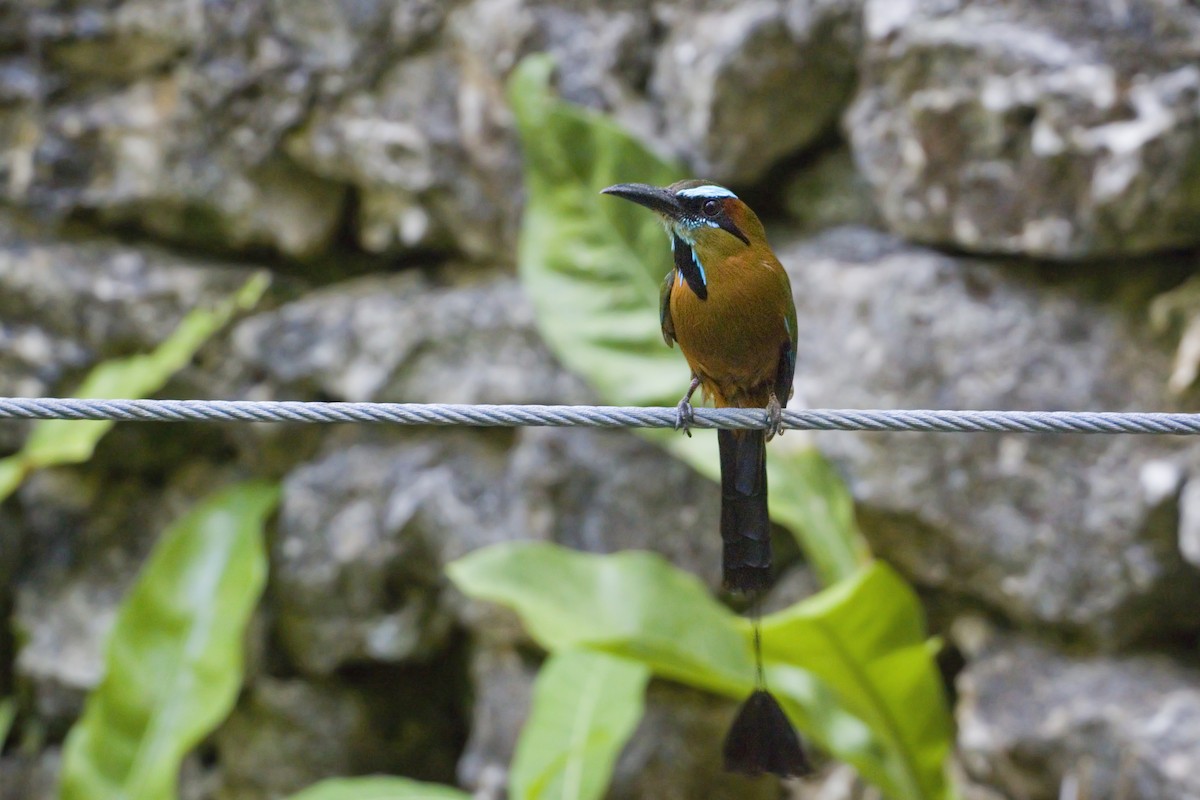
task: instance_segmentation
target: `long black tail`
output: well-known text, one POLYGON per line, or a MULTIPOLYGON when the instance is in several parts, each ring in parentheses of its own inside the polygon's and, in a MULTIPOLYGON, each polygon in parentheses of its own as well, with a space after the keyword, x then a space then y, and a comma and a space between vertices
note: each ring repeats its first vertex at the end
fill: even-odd
POLYGON ((771 558, 770 527, 767 498, 767 482, 764 432, 760 430, 718 430, 722 486, 722 506, 720 530, 723 542, 723 583, 728 590, 742 592, 755 592, 765 588, 769 582, 771 558))

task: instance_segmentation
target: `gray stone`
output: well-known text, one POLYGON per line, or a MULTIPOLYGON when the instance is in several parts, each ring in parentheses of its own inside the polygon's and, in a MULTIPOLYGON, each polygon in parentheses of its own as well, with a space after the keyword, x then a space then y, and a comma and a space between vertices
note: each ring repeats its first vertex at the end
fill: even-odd
POLYGON ((370 252, 419 249, 458 250, 480 258, 496 259, 507 250, 498 244, 513 241, 518 205, 512 191, 519 178, 511 132, 496 123, 497 106, 486 98, 500 89, 493 79, 490 92, 469 83, 469 78, 460 73, 456 53, 438 48, 395 63, 371 88, 347 96, 338 104, 316 109, 308 123, 287 140, 288 153, 321 176, 359 186, 359 207, 355 221, 357 240, 370 252), (477 103, 464 106, 464 96, 477 98, 477 103), (463 120, 463 113, 473 113, 476 118, 463 120))
POLYGON ((262 679, 246 695, 214 737, 220 765, 220 785, 215 800, 263 800, 289 795, 323 778, 353 774, 376 765, 382 745, 372 727, 368 700, 349 689, 331 684, 314 684, 301 681, 262 679))
POLYGON ((1194 566, 1200 568, 1200 481, 1190 480, 1184 486, 1180 496, 1179 549, 1186 560, 1194 566))
POLYGON ((288 476, 273 553, 273 595, 280 640, 293 660, 303 671, 322 676, 346 665, 362 662, 398 663, 430 657, 445 646, 452 618, 468 628, 481 640, 501 644, 526 640, 511 613, 487 603, 468 602, 456 592, 444 595, 441 574, 447 563, 487 544, 522 539, 546 540, 597 553, 633 548, 655 550, 716 588, 719 584, 720 543, 716 530, 719 496, 716 486, 650 445, 622 432, 524 430, 510 455, 506 436, 464 431, 398 437, 393 443, 361 443, 361 436, 329 443, 328 453, 288 476), (674 503, 661 503, 662 496, 678 498, 674 503))
POLYGON ((81 2, 51 3, 31 3, 24 26, 26 32, 43 46, 46 67, 60 69, 76 78, 110 80, 130 79, 161 67, 197 43, 205 34, 206 20, 200 7, 149 0, 135 0, 102 11, 81 2))
POLYGON ((76 244, 16 235, 0 244, 0 364, 0 393, 33 396, 50 393, 68 375, 77 375, 100 359, 149 350, 171 334, 188 311, 228 296, 249 278, 250 270, 177 256, 153 248, 126 246, 102 241, 76 244))
POLYGON ((513 529, 584 551, 606 553, 638 548, 658 552, 679 568, 693 573, 716 591, 720 586, 721 543, 718 529, 720 493, 717 485, 653 446, 626 432, 549 429, 524 430, 513 453, 510 474, 522 513, 513 529))
POLYGON ((667 142, 683 155, 695 173, 730 183, 758 181, 777 160, 802 148, 830 129, 848 101, 855 81, 855 49, 858 37, 858 2, 757 0, 701 10, 680 8, 674 26, 661 46, 651 83, 651 94, 662 106, 667 142))
POLYGON ((865 784, 854 769, 848 765, 836 764, 826 770, 804 779, 789 781, 786 786, 788 800, 878 800, 878 794, 865 784))
MULTIPOLYGON (((123 245, 101 241, 78 243, 56 242, 18 226, 0 231, 0 395, 34 397, 68 394, 91 366, 105 360, 149 351, 170 335, 190 309, 209 305, 231 294, 249 278, 249 270, 212 262, 183 258, 154 248, 123 245)), ((0 424, 0 450, 15 449, 22 442, 28 423, 0 424)), ((150 456, 154 448, 140 447, 131 452, 150 456)), ((161 456, 173 451, 160 445, 161 456)))
POLYGON ((348 195, 345 188, 307 173, 285 158, 271 157, 241 173, 231 173, 208 185, 189 185, 190 179, 182 179, 176 182, 186 193, 204 197, 203 201, 190 196, 174 201, 158 202, 157 198, 134 201, 131 207, 123 201, 101 210, 107 221, 120 225, 132 220, 152 234, 171 240, 212 249, 257 250, 274 249, 290 257, 303 259, 318 255, 331 243, 341 222, 343 205, 348 195))
POLYGON ((393 63, 370 85, 345 95, 336 103, 316 108, 307 123, 288 138, 286 147, 293 158, 321 176, 356 186, 360 202, 354 222, 359 243, 368 251, 440 250, 460 253, 481 261, 507 260, 513 250, 521 205, 520 162, 515 134, 505 98, 504 78, 524 53, 550 51, 560 64, 560 89, 569 100, 621 111, 622 117, 644 131, 654 130, 653 113, 636 88, 644 81, 654 44, 647 3, 610 4, 601 10, 588 4, 525 2, 521 0, 475 0, 450 9, 438 45, 393 63))
MULTIPOLYGON (((866 782, 851 765, 831 761, 822 767, 817 773, 807 778, 787 781, 784 785, 787 800, 886 800, 878 788, 866 782)), ((955 796, 964 800, 1011 800, 1011 796, 1002 794, 971 780, 964 772, 957 760, 952 756, 948 769, 955 796)), ((1090 800, 1089 796, 1083 795, 1070 800, 1090 800)))
POLYGON ((1125 3, 1088 0, 1054 3, 970 0, 868 0, 864 11, 866 40, 861 90, 845 122, 858 161, 891 228, 909 238, 983 252, 1020 253, 1057 258, 1112 256, 1200 244, 1200 57, 1200 8, 1171 0, 1125 3))
MULTIPOLYGON (((1048 626, 1109 646, 1199 625, 1191 610, 1200 599, 1200 574, 1180 554, 1177 493, 1196 469, 1197 453, 1188 441, 1146 437, 826 433, 817 435, 818 445, 845 471, 873 550, 942 598, 960 598, 998 610, 1023 626, 1048 626)), ((791 271, 800 324, 795 404, 814 407, 995 409, 1172 410, 1165 387, 1171 356, 1144 323, 1144 308, 1158 272, 1169 278, 1172 265, 1143 264, 1134 280, 1124 265, 1107 276, 1095 269, 1084 275, 946 256, 862 229, 842 229, 807 242, 786 241, 778 252, 791 271), (1113 299, 1118 284, 1124 300, 1113 299)))
POLYGON ((535 332, 532 307, 514 279, 449 269, 435 278, 413 270, 392 276, 373 276, 344 282, 309 293, 297 301, 244 320, 232 331, 233 355, 256 384, 237 389, 240 396, 321 393, 333 399, 360 401, 483 403, 575 402, 586 396, 579 381, 559 368, 535 332))
POLYGON ((1167 385, 1174 395, 1183 395, 1195 384, 1200 368, 1200 276, 1194 275, 1179 285, 1159 295, 1154 299, 1149 308, 1151 324, 1158 335, 1177 342, 1172 372, 1167 385))
POLYGON ((1157 655, 1115 657, 1067 656, 1021 638, 1005 636, 974 641, 967 667, 958 679, 958 748, 969 775, 1011 797, 1047 800, 1062 797, 1121 797, 1133 800, 1200 797, 1200 757, 1195 746, 1200 734, 1200 672, 1157 655))
POLYGON ((470 672, 473 701, 470 724, 470 735, 457 767, 457 776, 460 784, 480 800, 503 799, 508 785, 509 771, 518 738, 528 716, 537 666, 512 646, 477 646, 471 656, 470 672))
POLYGON ((183 4, 145 0, 102 9, 71 3, 34 8, 18 19, 31 46, 10 62, 6 93, 16 101, 0 108, 0 145, 9 157, 0 164, 0 197, 12 204, 55 218, 84 214, 210 249, 274 249, 292 257, 310 257, 329 245, 342 219, 346 189, 304 172, 277 152, 281 137, 304 118, 310 105, 371 78, 383 56, 390 27, 388 3, 346 0, 338 13, 313 11, 324 4, 257 1, 234 4, 183 4))
POLYGON ((390 446, 343 443, 323 458, 297 469, 286 480, 272 559, 273 592, 281 642, 293 661, 306 673, 325 675, 344 665, 365 662, 399 662, 430 657, 445 646, 452 619, 440 602, 443 565, 473 548, 509 537, 502 526, 509 500, 503 487, 505 452, 489 436, 463 432, 407 437, 390 446))
POLYGON ((0 800, 56 800, 58 796, 58 779, 61 763, 60 749, 51 747, 35 754, 31 753, 16 752, 0 757, 0 800))
MULTIPOLYGON (((287 478, 273 571, 280 637, 294 661, 305 671, 320 675, 357 661, 399 662, 428 656, 444 645, 450 613, 481 636, 507 641, 521 638, 510 615, 488 605, 441 597, 439 576, 445 563, 487 543, 524 538, 546 539, 601 553, 632 547, 655 549, 716 587, 720 554, 716 486, 630 434, 582 431, 520 430, 514 443, 509 434, 461 431, 380 441, 378 433, 360 429, 326 441, 321 454, 287 478)), ((304 396, 315 392, 336 399, 483 402, 570 402, 590 396, 556 365, 537 338, 527 302, 510 278, 437 282, 416 272, 391 277, 358 279, 314 292, 298 301, 244 320, 232 335, 236 371, 257 381, 238 396, 304 396)))
POLYGON ((847 100, 853 79, 859 4, 817 0, 758 0, 753 5, 635 1, 605 4, 535 0, 472 0, 454 3, 353 0, 181 5, 160 0, 140 0, 99 10, 74 2, 7 11, 6 21, 20 33, 0 60, 0 146, 9 156, 0 164, 0 199, 56 220, 81 216, 209 250, 274 251, 299 260, 319 257, 345 229, 370 253, 446 251, 486 262, 510 261, 521 207, 520 158, 503 82, 521 56, 548 51, 559 63, 558 88, 567 100, 611 112, 625 125, 719 179, 751 180, 828 129, 847 100))

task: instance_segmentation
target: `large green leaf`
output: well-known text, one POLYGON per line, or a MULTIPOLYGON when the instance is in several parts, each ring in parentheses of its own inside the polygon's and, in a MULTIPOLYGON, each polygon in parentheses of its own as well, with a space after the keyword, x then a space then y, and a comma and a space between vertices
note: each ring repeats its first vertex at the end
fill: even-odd
MULTIPOLYGON (((836 586, 763 620, 763 647, 768 680, 798 726, 839 758, 848 762, 895 800, 944 800, 952 795, 942 771, 950 736, 946 706, 915 596, 887 566, 873 562, 836 586)), ((552 652, 589 648, 645 663, 658 675, 741 700, 753 687, 752 637, 747 622, 713 600, 698 581, 655 555, 635 551, 599 557, 543 543, 507 543, 477 551, 449 565, 449 576, 464 593, 515 609, 536 641, 552 652)))
MULTIPOLYGON (((665 347, 660 330, 658 300, 659 283, 670 266, 668 241, 654 216, 636 205, 597 194, 603 187, 628 180, 663 185, 681 176, 679 168, 656 157, 609 119, 556 98, 549 86, 553 63, 545 56, 523 60, 510 79, 509 96, 522 138, 527 197, 519 248, 519 268, 523 284, 533 301, 541 335, 560 360, 595 388, 605 402, 623 405, 675 406, 690 377, 682 355, 665 347)), ((822 579, 830 584, 852 573, 868 558, 868 550, 854 523, 846 493, 820 456, 795 435, 777 440, 769 449, 770 500, 773 517, 795 533, 822 579)), ((693 439, 661 429, 646 434, 708 476, 717 477, 718 461, 714 434, 700 431, 693 439)))
POLYGON ((598 800, 606 790, 617 757, 642 716, 645 690, 651 671, 642 663, 587 650, 565 650, 551 656, 540 670, 534 689, 531 712, 518 743, 511 771, 509 800, 598 800))
POLYGON ((70 731, 64 749, 60 796, 64 800, 166 800, 175 797, 177 776, 184 755, 221 722, 233 706, 242 680, 244 632, 264 586, 267 564, 262 526, 279 499, 277 485, 250 481, 224 489, 201 503, 167 530, 154 549, 118 613, 107 647, 105 677, 87 699, 83 715, 70 731))
MULTIPOLYGON (((82 398, 111 399, 135 399, 144 397, 161 389, 174 374, 187 365, 197 351, 239 311, 252 308, 258 303, 269 284, 267 273, 255 273, 238 291, 211 308, 197 308, 189 312, 170 336, 151 352, 104 362, 94 367, 76 390, 74 396, 82 398)), ((8 497, 31 471, 44 467, 84 462, 91 458, 97 443, 114 426, 112 421, 43 420, 35 424, 21 451, 0 461, 0 501, 8 497)))
POLYGON ((714 600, 696 577, 673 567, 657 555, 633 550, 601 558, 546 543, 507 543, 478 550, 447 566, 448 575, 465 594, 516 609, 532 637, 551 652, 587 646, 646 662, 657 674, 735 697, 749 689, 754 667, 738 624, 738 618, 714 600))
MULTIPOLYGON (((920 603, 912 589, 888 566, 878 561, 856 576, 762 621, 763 654, 767 664, 800 667, 821 680, 849 712, 867 724, 877 740, 885 744, 881 763, 870 762, 863 774, 880 784, 893 787, 896 798, 944 798, 951 792, 944 774, 952 733, 940 677, 923 624, 920 603)), ((753 631, 743 622, 743 631, 749 647, 753 631)))
POLYGON ((471 795, 452 787, 389 776, 369 776, 365 777, 328 779, 291 796, 288 800, 470 800, 471 795))

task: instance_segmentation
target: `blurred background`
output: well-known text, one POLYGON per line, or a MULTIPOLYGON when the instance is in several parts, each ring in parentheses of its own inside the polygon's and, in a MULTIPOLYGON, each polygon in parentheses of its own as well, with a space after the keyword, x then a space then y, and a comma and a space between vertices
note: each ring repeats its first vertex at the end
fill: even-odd
MULTIPOLYGON (((551 354, 515 268, 524 190, 521 149, 504 82, 524 55, 550 52, 563 99, 609 114, 651 150, 738 192, 761 216, 793 281, 801 330, 794 407, 1198 410, 1193 386, 1200 354, 1200 72, 1200 4, 1192 0, 625 0, 605 4, 554 0, 0 0, 0 396, 69 395, 95 365, 155 349, 193 309, 216 305, 262 269, 272 277, 264 296, 186 354, 158 397, 486 403, 593 403, 605 399, 551 354)), ((383 772, 457 785, 483 798, 501 796, 541 654, 511 620, 467 602, 440 577, 445 563, 487 543, 536 538, 586 550, 653 549, 718 588, 717 486, 633 433, 577 430, 404 430, 362 426, 128 424, 113 428, 84 463, 32 471, 0 507, 0 690, 16 717, 0 762, 2 800, 54 798, 63 740, 103 672, 104 643, 120 603, 161 531, 215 487, 247 476, 281 480, 280 510, 268 528, 270 574, 249 627, 245 684, 231 716, 184 761, 180 795, 195 800, 282 798, 327 776, 383 772)), ((938 659, 957 726, 951 773, 967 798, 1200 798, 1200 480, 1200 442, 1162 437, 823 433, 810 437, 847 482, 865 541, 913 584, 944 647, 938 659)), ((715 756, 733 704, 658 681, 608 790, 611 798, 877 798, 835 762, 801 785, 723 775, 715 756)), ((800 553, 783 548, 778 604, 817 586, 800 553)), ((31 425, 2 422, 0 455, 18 451, 31 425)))

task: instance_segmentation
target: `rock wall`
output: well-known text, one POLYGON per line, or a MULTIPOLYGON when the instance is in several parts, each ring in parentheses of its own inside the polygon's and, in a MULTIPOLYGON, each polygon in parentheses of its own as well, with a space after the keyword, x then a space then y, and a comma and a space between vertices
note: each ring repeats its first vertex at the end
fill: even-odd
MULTIPOLYGON (((526 52, 554 52, 565 97, 611 113, 653 147, 754 199, 793 278, 802 331, 795 404, 850 407, 1196 410, 1186 334, 1198 303, 1185 281, 1200 263, 1200 8, 1194 2, 1079 0, 622 0, 601 5, 565 0, 124 0, 0 0, 0 395, 57 394, 102 359, 151 348, 194 304, 224 292, 264 264, 278 275, 267 303, 206 349, 166 390, 175 397, 571 403, 595 399, 547 353, 512 269, 521 198, 519 154, 503 92, 504 76, 526 52)), ((685 467, 626 433, 580 431, 423 432, 254 426, 117 427, 86 466, 40 472, 0 509, 0 693, 21 697, 20 735, 41 745, 0 754, 0 798, 50 798, 60 741, 98 675, 101 644, 118 602, 158 530, 216 482, 248 471, 280 477, 286 490, 272 539, 271 587, 253 629, 251 678, 235 713, 184 771, 186 797, 237 800, 276 798, 326 775, 386 770, 460 785, 499 798, 538 658, 509 616, 457 597, 439 575, 445 562, 488 542, 534 537, 595 551, 650 547, 717 585, 715 536, 668 535, 717 519, 716 490, 685 467)), ((1087 787, 1091 797, 1198 797, 1199 444, 1167 438, 826 433, 816 439, 847 477, 872 547, 915 582, 949 648, 946 662, 959 720, 958 774, 972 797, 1057 798, 1063 786, 1087 787)), ((666 684, 652 689, 647 719, 620 762, 613 798, 774 797, 778 789, 713 772, 730 707, 666 684)), ((863 797, 844 769, 790 790, 797 797, 863 797)), ((0 424, 0 450, 16 448, 27 426, 0 424)))

